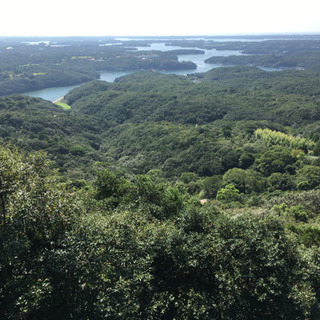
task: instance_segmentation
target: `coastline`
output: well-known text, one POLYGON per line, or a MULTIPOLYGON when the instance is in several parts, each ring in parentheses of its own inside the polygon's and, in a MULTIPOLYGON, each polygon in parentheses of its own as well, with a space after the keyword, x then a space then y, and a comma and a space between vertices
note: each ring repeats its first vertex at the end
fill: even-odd
POLYGON ((52 101, 52 103, 56 103, 59 102, 64 99, 64 96, 60 97, 52 101))

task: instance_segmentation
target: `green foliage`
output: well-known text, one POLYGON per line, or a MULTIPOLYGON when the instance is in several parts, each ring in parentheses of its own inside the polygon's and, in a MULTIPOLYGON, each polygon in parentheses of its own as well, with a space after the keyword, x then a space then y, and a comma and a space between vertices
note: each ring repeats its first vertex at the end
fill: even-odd
POLYGON ((255 132, 255 136, 265 142, 267 142, 271 145, 280 145, 297 149, 307 150, 308 149, 312 149, 314 145, 312 141, 304 138, 298 137, 294 137, 281 132, 273 131, 269 129, 257 129, 255 132))
POLYGON ((217 175, 213 175, 215 176, 205 178, 203 181, 203 185, 204 197, 207 198, 215 199, 217 195, 217 193, 221 187, 222 185, 222 177, 217 175))
POLYGON ((128 191, 129 193, 129 187, 127 181, 123 177, 119 177, 115 174, 107 170, 98 173, 97 177, 94 183, 95 191, 95 198, 98 200, 102 200, 105 207, 109 209, 112 209, 118 206, 123 200, 123 198, 128 191))
POLYGON ((11 191, 5 199, 5 210, 1 212, 4 218, 0 224, 1 253, 0 266, 2 275, 0 282, 1 289, 0 294, 0 317, 4 319, 17 318, 25 319, 30 318, 39 319, 44 311, 50 316, 48 305, 54 291, 52 280, 53 274, 47 269, 50 252, 58 250, 60 242, 71 227, 81 210, 79 203, 73 194, 67 192, 64 184, 60 183, 57 176, 50 172, 50 161, 41 153, 25 157, 16 151, 2 148, 1 153, 2 165, 1 170, 2 186, 10 186, 11 191))
POLYGON ((307 68, 313 70, 319 70, 319 61, 317 57, 317 45, 318 41, 307 40, 302 42, 297 39, 296 41, 279 40, 277 41, 262 41, 257 44, 248 42, 243 43, 238 41, 226 43, 220 43, 213 46, 215 48, 225 50, 227 49, 232 50, 240 50, 247 55, 223 57, 212 57, 206 60, 207 63, 215 63, 230 65, 250 65, 279 68, 300 68, 302 69, 307 68))
POLYGON ((89 171, 92 164, 96 161, 106 160, 106 156, 99 150, 101 142, 101 134, 106 126, 105 122, 93 117, 85 117, 74 115, 51 103, 42 99, 26 97, 16 95, 0 99, 0 123, 3 134, 0 138, 1 143, 6 143, 10 142, 15 145, 28 152, 32 151, 45 150, 62 172, 68 172, 68 177, 83 178, 92 175, 89 171))
POLYGON ((108 83, 103 81, 99 81, 95 80, 97 81, 92 81, 85 84, 81 86, 81 91, 76 88, 70 90, 65 99, 66 99, 67 103, 71 105, 77 100, 79 100, 89 95, 99 93, 100 91, 107 90, 112 86, 108 83))
POLYGON ((210 227, 212 227, 213 222, 220 213, 218 209, 212 206, 204 208, 199 209, 199 205, 192 205, 188 207, 181 215, 178 220, 178 226, 182 228, 186 233, 196 232, 201 234, 210 232, 210 227))
POLYGON ((286 173, 274 172, 267 178, 267 182, 268 190, 272 192, 276 190, 280 190, 285 191, 290 190, 294 190, 295 186, 292 176, 286 173))
POLYGON ((222 188, 218 190, 216 198, 219 200, 225 202, 240 201, 241 199, 241 195, 240 197, 239 191, 233 184, 229 184, 222 188))
POLYGON ((295 226, 297 225, 292 225, 288 227, 290 228, 289 229, 296 233, 301 241, 305 246, 310 247, 314 246, 319 247, 320 243, 320 230, 319 225, 301 225, 295 226))
POLYGON ((66 266, 73 265, 73 279, 65 278, 63 285, 76 298, 77 304, 69 299, 57 309, 63 314, 70 309, 73 316, 91 316, 118 319, 137 319, 141 318, 160 319, 176 318, 209 319, 220 317, 242 319, 275 316, 279 318, 291 317, 302 319, 309 316, 311 307, 314 303, 313 290, 308 279, 300 279, 299 268, 303 262, 294 244, 286 235, 284 230, 277 220, 271 219, 263 221, 248 215, 231 218, 219 214, 214 208, 205 210, 193 207, 186 211, 178 221, 177 226, 167 223, 149 222, 143 216, 123 211, 109 216, 94 215, 85 217, 66 241, 62 255, 55 257, 66 266), (304 295, 299 295, 297 291, 303 291, 304 295), (78 261, 74 266, 71 261, 78 261))
POLYGON ((239 158, 239 167, 243 169, 246 169, 250 167, 254 162, 254 156, 252 154, 248 153, 243 153, 239 158))
POLYGON ((0 151, 0 189, 1 211, 1 224, 5 225, 8 218, 8 208, 7 210, 8 199, 13 192, 15 192, 19 185, 19 182, 22 178, 25 167, 22 162, 22 158, 20 154, 15 150, 6 149, 2 147, 0 151))
POLYGON ((140 208, 143 212, 159 219, 166 219, 170 217, 175 216, 183 209, 186 195, 184 194, 175 187, 170 186, 168 183, 157 183, 156 178, 149 175, 136 175, 133 181, 129 181, 122 177, 119 177, 115 174, 107 170, 106 170, 98 174, 97 178, 94 184, 95 189, 94 193, 97 200, 102 200, 104 205, 109 209, 113 209, 121 204, 124 207, 128 206, 135 208, 140 208))
POLYGON ((149 122, 141 124, 124 124, 110 129, 107 136, 109 140, 109 150, 113 151, 114 157, 125 167, 135 173, 145 173, 154 168, 161 169, 165 177, 179 176, 184 172, 191 172, 203 176, 208 176, 220 173, 224 166, 228 166, 237 161, 237 153, 230 148, 228 154, 228 159, 223 159, 217 154, 220 150, 223 154, 223 144, 215 140, 218 134, 210 130, 202 130, 194 127, 164 122, 149 122))
POLYGON ((130 200, 147 213, 159 219, 166 219, 177 215, 184 207, 185 195, 181 193, 178 189, 167 184, 162 183, 158 184, 145 174, 140 176, 135 176, 130 192, 128 196, 130 200))
POLYGON ((303 206, 299 205, 297 206, 292 206, 289 210, 289 214, 293 216, 297 221, 306 222, 308 221, 308 215, 303 206))
POLYGON ((320 156, 320 140, 316 142, 314 146, 313 151, 315 156, 320 156))
POLYGON ((300 190, 308 190, 316 188, 320 185, 320 168, 317 166, 310 165, 306 165, 298 171, 297 180, 298 178, 298 183, 297 188, 300 190), (304 182, 305 180, 306 184, 302 188, 302 182, 304 182))
POLYGON ((319 214, 320 210, 320 191, 318 190, 312 190, 308 191, 304 191, 300 192, 288 193, 280 197, 273 198, 270 202, 269 208, 276 204, 278 205, 282 203, 284 203, 289 207, 300 205, 302 205, 307 212, 310 213, 319 214))
MULTIPOLYGON (((256 215, 242 214, 231 216, 219 211, 213 206, 201 206, 199 202, 187 201, 188 197, 167 184, 154 182, 152 175, 136 176, 131 182, 108 171, 99 172, 93 191, 88 193, 80 192, 86 202, 81 201, 60 183, 58 177, 48 171, 48 160, 41 154, 24 158, 18 153, 6 149, 2 151, 3 166, 9 174, 2 176, 9 181, 17 182, 15 189, 8 198, 7 207, 8 222, 0 227, 1 249, 1 314, 2 318, 63 319, 79 318, 138 319, 144 318, 155 319, 181 318, 210 319, 220 316, 239 319, 275 316, 279 318, 309 319, 316 302, 316 268, 316 259, 309 256, 309 264, 305 263, 294 240, 288 236, 281 222, 268 216, 264 219, 256 215), (118 201, 116 206, 100 206, 110 197, 118 201), (15 175, 24 164, 22 177, 15 175), (10 159, 13 164, 4 166, 10 159)), ((239 192, 232 184, 219 191, 217 197, 224 201, 239 200, 239 192)), ((297 221, 303 221, 304 211, 303 207, 292 207, 290 212, 297 221)))
POLYGON ((259 193, 263 192, 265 188, 265 178, 259 173, 252 170, 245 170, 238 168, 234 168, 227 171, 223 176, 223 180, 224 184, 228 185, 232 184, 238 189, 240 193, 250 193, 254 192, 259 193))
POLYGON ((259 160, 258 168, 265 176, 269 176, 273 173, 278 172, 283 173, 287 172, 292 173, 293 169, 292 166, 296 160, 291 154, 289 149, 282 148, 273 148, 270 150, 263 153, 259 160))
POLYGON ((180 177, 179 179, 183 182, 187 184, 188 183, 197 181, 199 178, 200 177, 196 174, 192 172, 183 172, 180 177))
POLYGON ((67 110, 71 109, 71 106, 63 102, 57 102, 54 104, 56 104, 66 110, 67 110))
POLYGON ((293 206, 289 207, 284 203, 283 203, 279 205, 274 205, 272 209, 275 212, 279 215, 285 215, 293 217, 295 220, 303 222, 307 222, 308 220, 308 215, 303 206, 301 205, 293 206))
POLYGON ((84 148, 83 148, 80 146, 72 146, 69 151, 70 151, 71 154, 75 156, 83 156, 85 155, 85 151, 84 148))
MULTIPOLYGON (((86 114, 95 114, 115 123, 153 121, 168 121, 194 125, 209 123, 220 119, 231 120, 266 120, 284 125, 311 123, 320 119, 317 100, 310 100, 308 93, 299 95, 280 92, 270 89, 267 85, 258 90, 240 90, 231 93, 213 83, 207 82, 193 83, 192 79, 175 76, 167 76, 153 72, 140 72, 119 79, 108 87, 103 88, 96 82, 96 86, 101 89, 91 89, 92 93, 85 96, 81 93, 82 87, 74 89, 72 95, 80 98, 76 100, 70 99, 67 94, 66 99, 73 109, 86 114)), ((225 137, 230 137, 230 126, 223 126, 225 137)), ((234 76, 235 70, 230 71, 230 77, 234 76)), ((242 82, 246 82, 243 78, 242 82)))

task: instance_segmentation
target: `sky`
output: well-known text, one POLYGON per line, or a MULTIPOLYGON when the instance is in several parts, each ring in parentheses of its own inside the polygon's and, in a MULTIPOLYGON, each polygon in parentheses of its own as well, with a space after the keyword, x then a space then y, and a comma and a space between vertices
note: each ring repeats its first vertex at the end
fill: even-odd
POLYGON ((138 36, 205 35, 228 35, 306 33, 320 33, 320 0, 314 0, 195 0, 85 0, 6 0, 1 2, 0 13, 0 36, 138 36))

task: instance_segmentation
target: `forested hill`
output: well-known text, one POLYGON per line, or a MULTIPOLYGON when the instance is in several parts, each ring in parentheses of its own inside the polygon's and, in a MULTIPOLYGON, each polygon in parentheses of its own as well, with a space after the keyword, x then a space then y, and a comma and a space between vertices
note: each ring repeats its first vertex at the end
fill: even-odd
POLYGON ((93 81, 71 91, 66 97, 66 101, 72 108, 67 111, 41 99, 16 96, 1 99, 1 138, 3 142, 11 142, 27 151, 38 150, 45 150, 55 162, 60 171, 79 179, 92 177, 90 166, 96 162, 107 162, 110 166, 132 173, 145 173, 152 169, 161 169, 166 177, 177 177, 185 172, 192 172, 202 177, 221 175, 235 167, 246 169, 251 166, 255 167, 259 158, 266 149, 258 145, 259 140, 253 133, 258 129, 269 129, 295 136, 303 137, 312 141, 304 147, 311 151, 316 145, 319 133, 319 119, 320 115, 318 87, 319 78, 316 72, 302 71, 266 72, 253 67, 232 67, 212 70, 204 74, 187 77, 160 74, 155 72, 141 72, 120 78, 114 83, 99 81, 93 81), (248 163, 243 164, 243 158, 248 158, 248 163))
POLYGON ((236 67, 216 68, 206 73, 197 75, 198 78, 206 82, 210 82, 222 85, 224 87, 235 89, 247 89, 256 90, 260 89, 267 90, 272 90, 288 94, 300 94, 314 98, 320 96, 320 74, 318 71, 306 70, 302 71, 292 70, 287 70, 279 72, 267 72, 255 67, 245 66, 238 66, 236 67))
POLYGON ((265 41, 261 41, 257 43, 251 42, 238 42, 234 41, 227 43, 215 43, 211 45, 218 50, 241 50, 244 55, 238 56, 233 55, 228 57, 216 56, 210 58, 205 61, 208 63, 217 63, 227 65, 248 65, 269 67, 273 68, 298 69, 320 70, 319 51, 319 46, 320 40, 305 40, 297 40, 289 41, 285 40, 265 41))
POLYGON ((185 124, 200 124, 211 123, 219 119, 230 120, 266 120, 283 125, 297 125, 311 123, 320 119, 319 104, 319 74, 305 71, 281 73, 277 72, 271 73, 248 67, 214 69, 198 77, 192 76, 188 78, 176 76, 167 76, 152 72, 144 72, 126 76, 118 79, 116 83, 103 85, 95 82, 73 90, 66 96, 66 100, 72 107, 74 111, 86 114, 94 114, 114 123, 153 121, 166 121, 185 124))
POLYGON ((46 151, 55 162, 55 164, 61 172, 74 171, 74 176, 80 178, 84 177, 94 162, 107 160, 100 150, 99 152, 101 141, 100 135, 107 130, 108 126, 106 122, 96 117, 89 117, 77 114, 73 114, 50 102, 42 99, 14 95, 0 99, 0 138, 2 144, 12 144, 28 152, 42 150, 46 151))

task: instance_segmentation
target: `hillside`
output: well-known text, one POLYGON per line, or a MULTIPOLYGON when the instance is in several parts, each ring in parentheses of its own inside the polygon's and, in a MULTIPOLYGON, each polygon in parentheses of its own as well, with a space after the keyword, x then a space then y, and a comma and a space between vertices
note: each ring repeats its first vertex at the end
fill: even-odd
POLYGON ((108 128, 107 123, 97 118, 71 114, 60 107, 49 102, 38 98, 32 98, 15 95, 0 99, 0 141, 4 144, 12 144, 22 149, 27 152, 45 150, 62 173, 68 171, 68 176, 81 178, 88 177, 88 168, 98 161, 105 161, 106 157, 99 150, 102 143, 100 135, 108 128))
POLYGON ((310 123, 319 120, 318 74, 316 72, 312 75, 308 72, 298 72, 279 77, 279 72, 274 74, 252 68, 234 68, 214 69, 202 75, 200 82, 194 82, 194 75, 188 78, 176 76, 167 76, 151 72, 147 73, 143 72, 119 78, 116 83, 101 87, 95 82, 73 90, 66 96, 66 100, 72 107, 74 111, 84 114, 94 114, 114 123, 151 121, 166 121, 185 124, 200 124, 211 123, 219 119, 228 120, 267 120, 271 122, 289 126, 310 123), (282 83, 286 90, 276 86, 282 83), (82 89, 87 93, 84 97, 81 93, 82 89), (300 87, 297 92, 293 86, 300 87), (309 83, 312 76, 313 81, 309 83), (242 88, 245 82, 246 87, 242 88))

